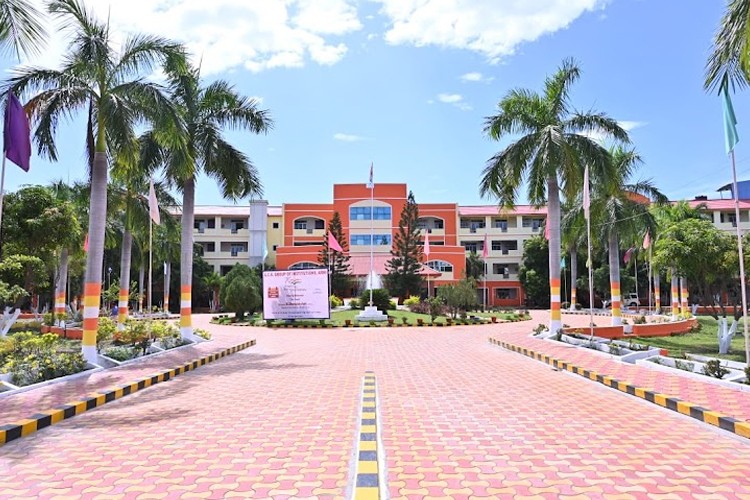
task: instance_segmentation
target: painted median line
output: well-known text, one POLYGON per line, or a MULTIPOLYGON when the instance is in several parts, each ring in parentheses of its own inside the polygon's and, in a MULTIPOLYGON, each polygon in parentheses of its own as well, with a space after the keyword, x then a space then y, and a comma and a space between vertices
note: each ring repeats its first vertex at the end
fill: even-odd
POLYGON ((172 379, 177 376, 257 344, 254 339, 243 343, 156 373, 127 384, 107 389, 100 392, 92 393, 81 399, 64 404, 58 407, 35 414, 27 418, 0 426, 0 446, 15 440, 29 435, 42 429, 73 417, 146 388, 172 379))
POLYGON ((355 500, 378 500, 385 498, 384 494, 386 490, 385 477, 385 464, 378 423, 379 419, 377 387, 374 372, 366 371, 363 380, 361 393, 360 418, 357 433, 357 442, 353 467, 353 485, 350 499, 355 500))
POLYGON ((668 395, 659 393, 648 389, 637 387, 629 383, 618 380, 538 352, 522 347, 492 338, 488 338, 490 343, 524 355, 552 366, 558 369, 568 371, 604 385, 655 404, 667 409, 689 416, 700 421, 720 428, 742 437, 750 439, 750 422, 735 418, 668 395))

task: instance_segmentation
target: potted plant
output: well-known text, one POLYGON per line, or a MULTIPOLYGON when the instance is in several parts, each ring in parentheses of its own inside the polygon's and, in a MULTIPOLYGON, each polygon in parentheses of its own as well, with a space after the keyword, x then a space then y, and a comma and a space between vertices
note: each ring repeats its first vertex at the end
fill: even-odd
POLYGON ((395 321, 393 317, 389 317, 387 318, 388 326, 391 327, 394 325, 394 321, 395 321))
POLYGON ((491 322, 493 323, 497 323, 497 317, 493 315, 492 317, 491 315, 491 322))
POLYGON ((352 320, 350 319, 345 319, 345 326, 348 327, 352 326, 352 320))
POLYGON ((422 318, 417 318, 417 323, 419 326, 423 326, 424 322, 422 318))

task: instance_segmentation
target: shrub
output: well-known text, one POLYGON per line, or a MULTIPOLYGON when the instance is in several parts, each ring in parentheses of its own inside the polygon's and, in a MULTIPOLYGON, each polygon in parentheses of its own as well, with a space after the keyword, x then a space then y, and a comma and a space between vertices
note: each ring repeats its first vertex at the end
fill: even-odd
POLYGON ((150 325, 148 321, 144 321, 128 320, 125 325, 125 329, 115 333, 114 338, 116 344, 127 345, 141 349, 142 353, 145 354, 147 349, 151 342, 150 333, 149 331, 150 325))
POLYGON ((544 324, 540 323, 537 327, 533 329, 534 335, 538 335, 547 330, 547 326, 544 324))
POLYGON ((180 333, 179 329, 173 324, 165 321, 154 321, 150 323, 151 331, 151 337, 155 339, 163 339, 169 337, 179 337, 180 333))
POLYGON ((721 366, 719 359, 714 359, 706 362, 703 368, 703 373, 708 376, 714 377, 718 379, 721 379, 730 372, 727 368, 721 366))
POLYGON ((98 322, 97 335, 97 346, 100 351, 104 344, 112 341, 115 335, 117 329, 117 325, 115 321, 108 317, 100 317, 98 322))
MULTIPOLYGON (((396 304, 391 299, 390 294, 387 289, 381 289, 372 289, 372 295, 373 305, 379 310, 384 312, 388 310, 392 310, 396 309, 396 304)), ((370 290, 364 290, 360 296, 359 303, 364 309, 364 306, 369 305, 370 297, 370 290)))
POLYGON ((53 326, 54 324, 54 317, 53 313, 44 313, 42 317, 43 317, 43 324, 47 326, 53 326))
POLYGON ((441 297, 432 297, 427 300, 428 312, 433 322, 437 316, 443 315, 447 312, 447 308, 441 297))
POLYGON ((185 340, 177 333, 176 335, 172 335, 166 336, 160 339, 160 344, 163 349, 167 350, 189 344, 190 342, 185 340))
POLYGON ((420 304, 421 301, 419 296, 410 296, 403 301, 403 305, 407 306, 410 310, 414 306, 420 304))
POLYGON ((745 382, 746 384, 750 384, 750 366, 746 366, 744 370, 745 376, 745 382))
POLYGON ((262 304, 261 293, 261 284, 260 279, 255 271, 251 268, 243 264, 236 264, 225 277, 221 286, 220 301, 227 310, 234 312, 238 320, 244 319, 244 315, 247 313, 253 314, 262 304))
POLYGON ((351 300, 350 298, 349 306, 351 310, 361 309, 360 303, 358 299, 354 298, 352 298, 351 300))
POLYGON ((20 332, 4 340, 1 345, 0 358, 3 363, 3 371, 10 372, 12 383, 19 386, 24 386, 79 372, 85 369, 86 363, 80 352, 63 352, 59 349, 64 345, 57 335, 51 333, 40 335, 30 332, 20 332))
POLYGON ((687 361, 675 360, 675 368, 682 370, 688 371, 689 372, 693 372, 694 368, 694 363, 692 362, 687 361))
POLYGON ((564 309, 569 309, 570 307, 570 302, 565 301, 567 302, 561 302, 561 308, 564 309))
POLYGON ((331 308, 335 308, 340 307, 343 305, 343 300, 334 295, 331 295, 329 299, 331 308))
POLYGON ((139 350, 131 346, 112 346, 104 350, 102 354, 110 358, 121 362, 133 359, 138 356, 139 350))
POLYGON ((637 316, 633 318, 633 324, 646 324, 647 321, 646 320, 645 316, 641 315, 642 316, 637 316))
POLYGON ((621 353, 621 346, 613 342, 612 342, 608 344, 609 353, 615 356, 619 356, 621 353))
POLYGON ((200 337, 206 340, 210 340, 212 338, 211 333, 207 331, 202 329, 196 328, 193 332, 196 336, 200 337))

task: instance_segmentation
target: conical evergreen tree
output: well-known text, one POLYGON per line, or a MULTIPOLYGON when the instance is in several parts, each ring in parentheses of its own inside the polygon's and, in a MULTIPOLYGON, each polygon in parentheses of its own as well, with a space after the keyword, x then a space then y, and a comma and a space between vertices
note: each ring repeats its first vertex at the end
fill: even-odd
POLYGON ((390 293, 403 299, 413 294, 418 293, 422 286, 422 278, 419 272, 421 268, 422 250, 420 231, 418 224, 419 215, 418 206, 411 191, 410 191, 405 205, 401 213, 398 232, 396 233, 391 252, 392 257, 386 264, 387 275, 386 280, 390 293))
POLYGON ((351 280, 347 238, 344 232, 339 212, 335 211, 333 216, 328 225, 328 232, 325 237, 323 243, 323 248, 319 254, 318 261, 321 265, 327 268, 331 268, 331 290, 334 295, 341 297, 350 295, 350 290, 351 280), (342 248, 343 252, 334 251, 330 250, 328 242, 328 233, 332 234, 342 248), (331 260, 329 263, 329 256, 331 260))

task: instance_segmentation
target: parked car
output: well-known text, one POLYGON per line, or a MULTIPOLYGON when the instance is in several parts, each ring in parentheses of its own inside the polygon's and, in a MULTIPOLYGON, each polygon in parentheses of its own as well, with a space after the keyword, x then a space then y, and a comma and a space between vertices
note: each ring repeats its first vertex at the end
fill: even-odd
MULTIPOLYGON (((634 308, 640 307, 641 304, 638 295, 635 293, 630 293, 624 296, 623 296, 621 304, 625 307, 634 308)), ((611 300, 603 300, 603 308, 611 308, 611 300)))

